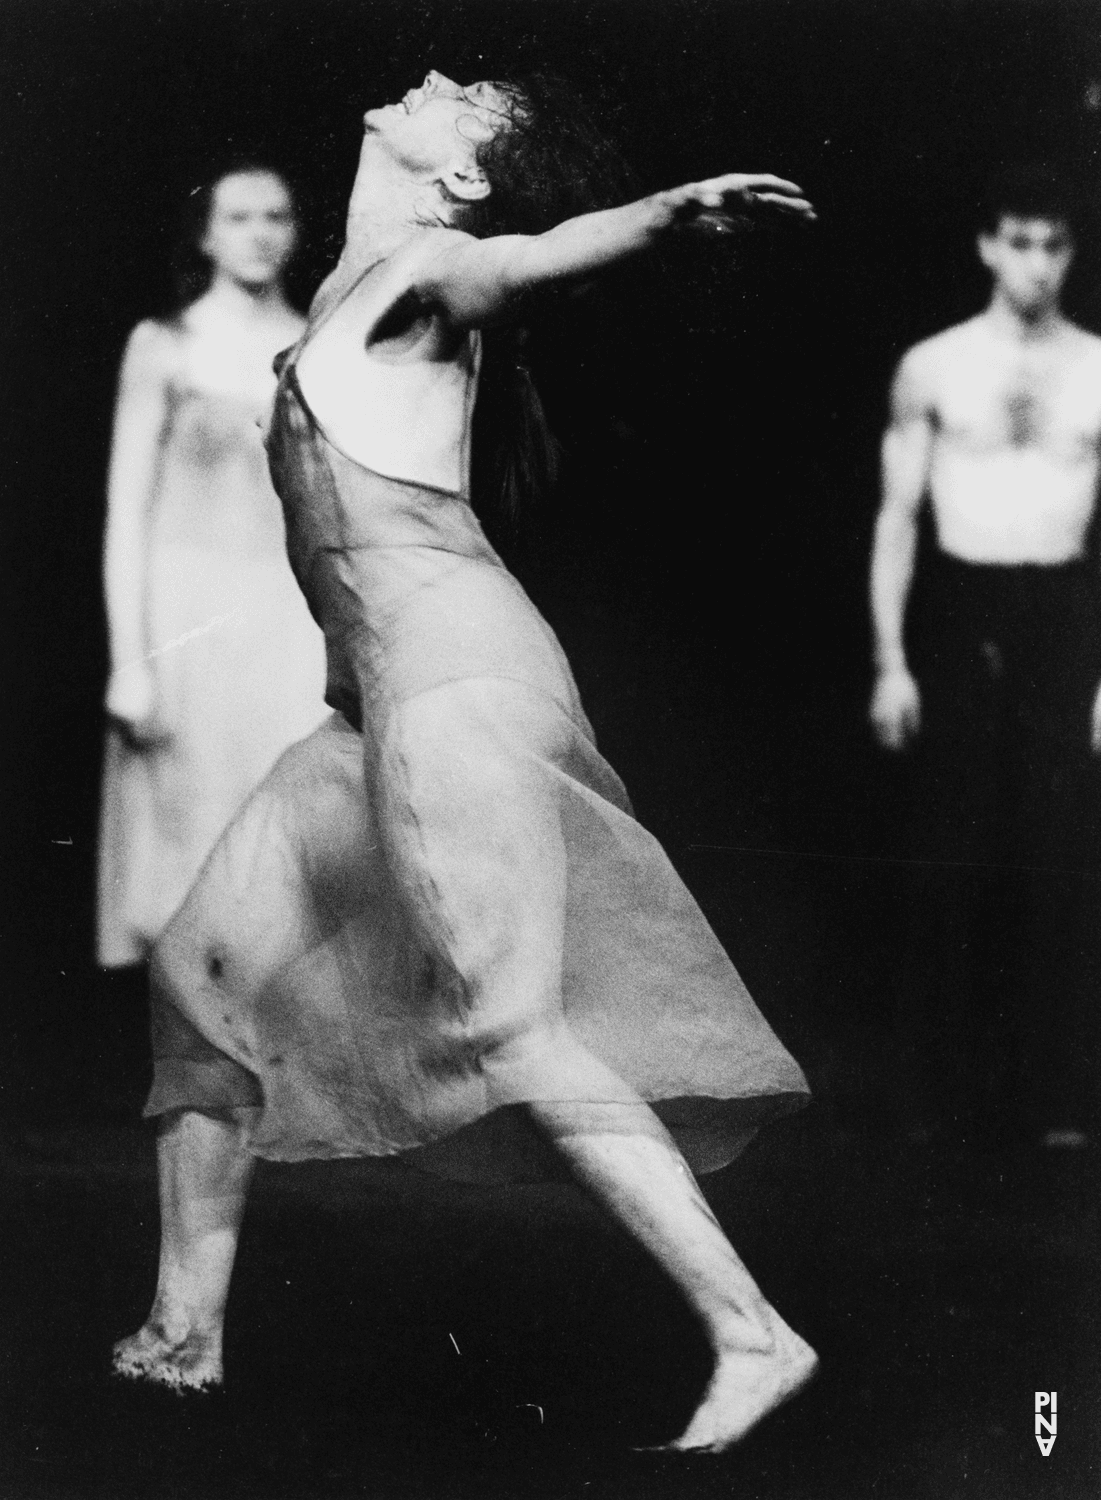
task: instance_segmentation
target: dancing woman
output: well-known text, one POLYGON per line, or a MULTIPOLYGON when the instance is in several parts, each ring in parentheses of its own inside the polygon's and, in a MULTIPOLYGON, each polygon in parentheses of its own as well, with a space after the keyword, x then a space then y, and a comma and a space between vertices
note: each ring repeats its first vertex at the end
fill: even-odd
POLYGON ((284 360, 268 444, 297 577, 327 635, 331 720, 283 759, 226 833, 156 952, 155 1081, 146 1112, 158 1116, 163 1248, 155 1304, 144 1328, 115 1347, 119 1372, 185 1389, 220 1382, 222 1319, 252 1160, 395 1154, 455 1173, 531 1171, 547 1147, 665 1268, 698 1316, 716 1357, 711 1382, 677 1449, 722 1450, 809 1378, 815 1355, 765 1301, 709 1210, 675 1141, 705 1170, 730 1160, 762 1122, 804 1102, 806 1082, 761 1016, 660 846, 633 820, 621 783, 598 753, 557 640, 487 543, 468 503, 471 427, 484 329, 510 319, 532 294, 594 273, 702 220, 721 227, 732 215, 813 216, 798 187, 773 177, 732 175, 679 188, 616 209, 566 217, 586 170, 588 132, 541 87, 482 83, 465 89, 433 72, 398 104, 369 111, 341 261, 316 298, 305 335, 284 360))
POLYGON ((323 716, 324 645, 287 564, 283 521, 267 469, 258 425, 271 405, 273 354, 300 335, 304 322, 287 301, 281 282, 297 236, 293 199, 283 178, 266 168, 248 163, 219 174, 193 197, 181 271, 188 301, 171 320, 144 320, 130 335, 120 378, 108 492, 105 579, 111 660, 100 838, 98 953, 104 967, 139 963, 182 900, 222 830, 288 746, 317 727, 323 716))

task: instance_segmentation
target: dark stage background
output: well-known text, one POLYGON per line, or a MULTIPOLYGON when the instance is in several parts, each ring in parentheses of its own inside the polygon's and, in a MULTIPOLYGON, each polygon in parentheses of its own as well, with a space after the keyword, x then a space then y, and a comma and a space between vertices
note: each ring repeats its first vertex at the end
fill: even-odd
MULTIPOLYGON (((990 167, 1021 154, 1055 154, 1079 172, 1090 207, 1099 189, 1101 14, 1078 4, 664 0, 660 3, 472 0, 231 0, 5 0, 0 7, 4 157, 4 624, 7 1059, 0 1081, 8 1109, 49 1113, 105 1106, 141 1068, 142 1030, 134 998, 97 983, 91 969, 95 824, 104 646, 98 577, 104 476, 116 364, 128 328, 171 301, 168 267, 180 202, 227 148, 259 149, 292 172, 303 190, 307 234, 295 284, 304 299, 335 257, 364 107, 401 94, 430 64, 461 79, 547 65, 619 101, 618 131, 645 190, 732 168, 777 171, 801 181, 821 209, 812 232, 753 236, 735 248, 684 244, 608 280, 601 293, 567 307, 540 348, 547 399, 570 456, 560 495, 501 547, 563 638, 603 747, 712 917, 763 1004, 830 1099, 866 1095, 882 1072, 881 995, 892 962, 883 924, 904 894, 881 859, 897 856, 905 778, 873 751, 864 723, 868 651, 864 585, 885 389, 893 362, 908 343, 979 308, 986 290, 970 242, 976 195, 990 167)), ((1070 299, 1081 310, 1096 300, 1099 257, 1087 243, 1070 299)))
MULTIPOLYGON (((823 1298, 847 1391, 798 1410, 791 1453, 821 1457, 840 1430, 820 1403, 856 1401, 845 1441, 854 1457, 819 1488, 793 1477, 796 1459, 775 1456, 772 1485, 745 1491, 810 1496, 1087 1495, 1085 1459, 1058 1484, 982 1480, 966 1401, 986 1399, 958 1381, 952 1400, 933 1391, 981 1347, 994 1384, 1028 1327, 1049 1342, 1046 1368, 1013 1367, 1023 1415, 1020 1464, 1032 1461, 1032 1386, 1057 1385, 1052 1359, 1084 1301, 1046 1313, 1030 1269, 1060 1212, 1066 1256, 1082 1254, 1077 1179, 1062 1199, 1036 1175, 1015 1271, 991 1282, 991 1257, 1016 1208, 997 1198, 1000 1167, 931 1184, 920 1169, 878 1175, 865 1164, 889 1113, 896 1042, 890 1033, 898 925, 912 888, 902 831, 906 770, 875 751, 864 723, 869 684, 865 573, 877 490, 878 440, 894 360, 910 342, 979 310, 987 291, 971 245, 982 180, 999 164, 1023 155, 1062 158, 1079 175, 1087 209, 1101 208, 1101 11, 1094 5, 964 0, 0 0, 0 199, 6 349, 0 475, 4 484, 3 699, 6 708, 1 1125, 13 1131, 120 1129, 135 1121, 144 1085, 145 1041, 140 989, 97 975, 92 959, 97 785, 105 666, 99 573, 105 468, 117 359, 130 326, 169 302, 168 259, 179 205, 225 148, 255 149, 287 168, 301 187, 306 233, 294 289, 305 300, 338 253, 363 110, 418 83, 429 65, 463 80, 549 66, 618 101, 618 129, 643 191, 726 170, 771 170, 799 181, 817 203, 821 223, 807 232, 682 245, 607 278, 599 294, 569 302, 537 345, 542 382, 569 459, 560 492, 516 534, 496 528, 500 546, 564 642, 602 748, 623 775, 642 819, 663 840, 772 1022, 805 1065, 832 1135, 790 1136, 746 1168, 774 1218, 748 1229, 806 1321, 823 1298), (932 1417, 865 1416, 899 1367, 860 1365, 862 1315, 884 1349, 894 1337, 937 1349, 913 1355, 932 1417), (963 1255, 965 1291, 936 1279, 962 1222, 974 1236, 963 1255), (951 1321, 982 1305, 1001 1330, 999 1342, 951 1321), (907 1432, 906 1483, 883 1479, 907 1432), (890 1264, 879 1281, 866 1269, 872 1239, 890 1264), (823 1268, 799 1241, 832 1246, 823 1268)), ((476 1268, 480 1242, 508 1283, 506 1239, 530 1231, 523 1206, 493 1208, 478 1198, 462 1245, 476 1268)), ((117 1208, 126 1250, 102 1249, 111 1316, 133 1274, 130 1244, 151 1253, 152 1209, 117 1208)), ((1069 306, 1101 330, 1101 256, 1088 236, 1070 289, 1069 306)), ((91 1200, 38 1219, 50 1241, 100 1233, 91 1200)), ((42 1489, 41 1494, 253 1495, 195 1484, 42 1489)), ((293 1341, 344 1315, 337 1299, 284 1309, 293 1341)), ((250 1369, 267 1359, 295 1384, 273 1311, 250 1369)), ((426 1208, 416 1231, 441 1264, 453 1252, 426 1208)), ((523 1495, 576 1492, 501 1479, 468 1493, 523 1495)), ((651 1494, 641 1479, 583 1489, 586 1496, 651 1494)), ((282 1251, 300 1281, 311 1260, 303 1239, 282 1251)), ((566 1347, 593 1314, 574 1304, 559 1342, 566 1347)), ((419 1489, 396 1478, 385 1495, 461 1492, 419 1489)), ((730 1494, 719 1481, 669 1494, 730 1494)), ((416 1386, 415 1349, 395 1367, 416 1386)))

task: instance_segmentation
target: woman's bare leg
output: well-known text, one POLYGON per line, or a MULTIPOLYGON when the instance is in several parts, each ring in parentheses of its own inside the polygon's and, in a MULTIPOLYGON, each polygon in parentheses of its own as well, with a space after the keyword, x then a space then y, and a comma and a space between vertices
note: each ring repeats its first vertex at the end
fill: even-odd
POLYGON ((157 1291, 152 1309, 142 1329, 115 1345, 113 1363, 117 1374, 159 1383, 182 1392, 221 1385, 223 1319, 253 1158, 246 1148, 246 1112, 223 1118, 185 1110, 161 1118, 157 1144, 161 1225, 161 1242, 157 1291))
POLYGON ((393 837, 390 856, 396 875, 416 890, 431 876, 431 902, 446 898, 437 926, 447 936, 440 941, 458 974, 478 976, 511 999, 509 1032, 487 1038, 479 1053, 487 1078, 500 1071, 503 1098, 525 1101, 536 1124, 568 1161, 576 1177, 654 1257, 682 1291, 701 1323, 716 1357, 713 1378, 690 1424, 674 1448, 721 1452, 807 1380, 816 1363, 814 1354, 769 1306, 723 1233, 671 1139, 639 1095, 576 1040, 565 1022, 546 1024, 562 992, 561 923, 549 916, 566 912, 568 880, 560 793, 547 790, 544 765, 529 749, 547 730, 547 702, 536 692, 526 695, 512 682, 481 680, 439 687, 403 704, 387 746, 403 801, 382 823, 393 837), (403 839, 408 804, 417 809, 416 841, 403 839))
POLYGON ((652 1255, 679 1288, 700 1321, 716 1360, 712 1378, 688 1427, 669 1447, 673 1450, 719 1452, 741 1439, 757 1422, 806 1383, 818 1363, 812 1349, 785 1324, 763 1296, 717 1222, 682 1156, 654 1113, 613 1074, 576 1043, 561 1041, 553 1048, 556 1102, 529 1104, 533 1120, 568 1161, 575 1176, 652 1255))

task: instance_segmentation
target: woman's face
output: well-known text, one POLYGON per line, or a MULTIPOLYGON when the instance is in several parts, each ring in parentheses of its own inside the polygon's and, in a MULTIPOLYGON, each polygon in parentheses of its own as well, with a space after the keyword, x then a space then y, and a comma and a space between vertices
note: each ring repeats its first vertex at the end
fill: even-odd
POLYGON ((458 159, 473 161, 477 147, 510 120, 509 99, 491 83, 481 82, 465 88, 435 71, 429 73, 420 87, 409 91, 400 102, 367 112, 365 127, 405 169, 421 174, 431 174, 449 167, 458 159))
POLYGON ((278 280, 294 249, 297 233, 293 202, 287 185, 274 173, 255 171, 230 174, 219 180, 213 191, 209 220, 199 248, 212 260, 215 271, 247 286, 267 286, 278 280))

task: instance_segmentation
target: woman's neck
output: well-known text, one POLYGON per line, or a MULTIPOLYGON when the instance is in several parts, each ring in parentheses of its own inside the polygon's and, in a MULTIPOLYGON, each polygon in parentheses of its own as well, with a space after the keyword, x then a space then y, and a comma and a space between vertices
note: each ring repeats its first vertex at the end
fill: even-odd
POLYGON ((346 239, 340 262, 347 268, 357 268, 389 254, 399 245, 428 228, 446 228, 451 226, 451 208, 437 179, 426 179, 411 174, 390 156, 378 149, 369 131, 365 138, 349 204, 346 226, 346 239))
POLYGON ((261 320, 277 315, 286 315, 291 311, 279 279, 259 285, 243 283, 225 273, 216 270, 209 287, 200 300, 206 306, 222 315, 244 322, 261 320))

